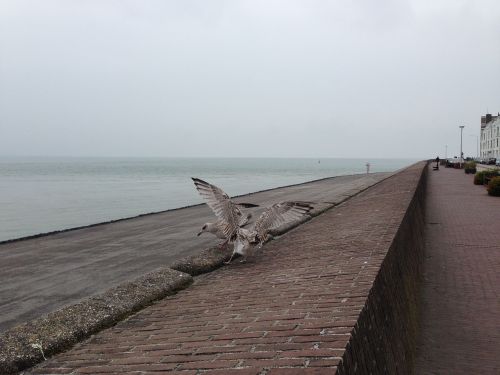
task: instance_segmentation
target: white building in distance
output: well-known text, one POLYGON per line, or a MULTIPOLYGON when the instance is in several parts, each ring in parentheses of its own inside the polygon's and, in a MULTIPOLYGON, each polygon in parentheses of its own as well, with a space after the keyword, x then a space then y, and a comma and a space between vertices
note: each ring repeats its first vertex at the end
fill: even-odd
POLYGON ((485 114, 487 115, 481 117, 480 156, 482 158, 500 158, 500 112, 498 115, 494 116, 490 114, 485 114))

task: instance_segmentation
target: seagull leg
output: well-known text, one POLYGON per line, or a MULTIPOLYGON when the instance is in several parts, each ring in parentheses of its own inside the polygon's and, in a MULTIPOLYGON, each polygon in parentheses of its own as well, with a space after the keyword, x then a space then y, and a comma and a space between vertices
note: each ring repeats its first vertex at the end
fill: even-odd
POLYGON ((235 252, 233 252, 230 258, 227 262, 223 262, 226 264, 230 264, 230 263, 233 258, 235 254, 235 252))

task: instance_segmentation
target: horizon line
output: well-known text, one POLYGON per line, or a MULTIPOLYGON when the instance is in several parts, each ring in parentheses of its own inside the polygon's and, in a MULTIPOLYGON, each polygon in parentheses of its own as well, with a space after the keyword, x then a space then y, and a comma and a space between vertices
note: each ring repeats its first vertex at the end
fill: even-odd
POLYGON ((167 156, 135 155, 131 156, 117 155, 0 155, 0 158, 69 158, 73 159, 78 158, 91 158, 95 159, 97 158, 116 159, 120 158, 138 159, 140 158, 145 159, 315 159, 313 160, 322 159, 394 159, 423 160, 428 158, 406 156, 408 157, 370 156, 358 156, 354 157, 348 156, 167 156))

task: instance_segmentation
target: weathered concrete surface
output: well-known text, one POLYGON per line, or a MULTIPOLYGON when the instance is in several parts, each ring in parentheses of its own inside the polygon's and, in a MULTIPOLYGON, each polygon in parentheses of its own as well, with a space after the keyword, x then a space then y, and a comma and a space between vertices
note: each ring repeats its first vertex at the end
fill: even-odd
MULTIPOLYGON (((350 360, 344 356, 350 340, 365 337, 356 333, 358 320, 372 291, 374 283, 413 200, 422 170, 422 165, 416 165, 388 179, 264 246, 262 252, 245 264, 236 263, 196 278, 192 286, 145 309, 126 320, 34 368, 32 374, 71 373, 108 373, 125 374, 175 371, 183 375, 264 374, 334 374, 339 363, 350 360)), ((382 337, 389 350, 379 355, 375 373, 390 373, 387 369, 405 369, 404 358, 394 358, 393 353, 400 353, 397 331, 382 337), (394 344, 387 339, 396 339, 394 344)), ((401 306, 394 308, 389 304, 384 310, 394 329, 402 325, 398 318, 401 306)), ((350 363, 364 370, 374 362, 367 356, 350 363)), ((376 323, 383 329, 386 319, 378 314, 376 323)), ((389 292, 393 283, 386 283, 389 292)))
MULTIPOLYGON (((0 245, 0 319, 0 332, 19 323, 29 320, 86 297, 106 290, 122 282, 132 279, 162 266, 166 266, 177 259, 194 254, 205 248, 216 245, 218 241, 208 235, 197 237, 196 233, 204 222, 213 221, 213 215, 205 204, 182 209, 169 211, 118 222, 70 231, 37 238, 0 245)), ((317 205, 319 210, 352 195, 387 177, 389 173, 337 177, 248 195, 239 200, 266 205, 285 200, 304 200, 322 203, 317 205)), ((195 188, 187 181, 187 188, 195 188)))
POLYGON ((188 274, 194 276, 212 271, 220 267, 231 258, 233 250, 232 246, 226 246, 222 248, 216 246, 204 250, 196 254, 176 260, 170 266, 171 268, 188 274))
POLYGON ((64 307, 35 320, 19 325, 0 336, 0 374, 6 374, 15 373, 42 361, 44 357, 60 352, 98 331, 111 326, 136 311, 162 298, 188 286, 193 280, 190 275, 168 268, 164 268, 152 272, 137 279, 110 289, 103 294, 91 297, 72 305, 64 307), (35 343, 39 348, 32 347, 35 343))
POLYGON ((438 171, 429 171, 426 217, 426 242, 423 285, 421 298, 422 312, 421 334, 416 369, 416 375, 439 374, 500 374, 500 198, 489 196, 484 186, 473 185, 473 176, 464 174, 463 170, 442 168, 438 171))
POLYGON ((495 166, 496 165, 490 165, 478 164, 476 165, 476 169, 477 171, 492 170, 499 170, 500 168, 495 166))

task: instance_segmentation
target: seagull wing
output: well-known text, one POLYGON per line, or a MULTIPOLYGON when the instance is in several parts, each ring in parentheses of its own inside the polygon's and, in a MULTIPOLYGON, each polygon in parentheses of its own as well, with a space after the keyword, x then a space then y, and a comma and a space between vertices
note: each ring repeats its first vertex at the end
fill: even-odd
POLYGON ((237 206, 231 200, 227 194, 221 189, 216 186, 197 178, 192 178, 197 190, 203 198, 207 201, 207 205, 211 208, 219 220, 218 225, 220 229, 228 239, 231 239, 235 234, 243 217, 243 215, 237 206))
POLYGON ((249 213, 246 215, 241 216, 239 224, 240 227, 243 227, 248 225, 253 216, 251 213, 249 213))
POLYGON ((255 223, 253 230, 257 233, 260 238, 264 238, 268 231, 279 227, 284 224, 300 219, 303 215, 309 212, 313 208, 309 204, 301 202, 281 202, 268 207, 260 216, 255 223))

